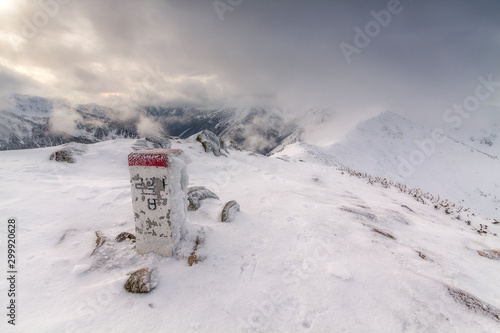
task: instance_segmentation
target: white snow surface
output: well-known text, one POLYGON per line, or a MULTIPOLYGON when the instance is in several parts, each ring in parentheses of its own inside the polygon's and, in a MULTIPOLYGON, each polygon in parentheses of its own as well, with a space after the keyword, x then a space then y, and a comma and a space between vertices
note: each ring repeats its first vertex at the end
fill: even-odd
POLYGON ((445 197, 460 205, 471 208, 488 217, 500 220, 500 152, 500 112, 485 112, 465 120, 460 128, 438 129, 444 136, 443 140, 433 138, 434 128, 428 128, 392 112, 385 112, 360 124, 346 135, 345 139, 331 146, 319 147, 304 143, 298 143, 287 147, 281 152, 273 156, 284 158, 296 158, 330 166, 335 161, 340 165, 376 176, 386 177, 394 181, 407 184, 414 188, 420 188, 424 191, 445 197))
MULTIPOLYGON (((8 326, 5 313, 0 324, 0 332, 411 332, 499 332, 500 321, 458 303, 448 293, 448 287, 464 290, 496 308, 500 308, 500 262, 479 256, 477 250, 499 249, 500 225, 479 216, 465 216, 458 220, 395 189, 367 184, 365 180, 343 174, 336 168, 334 159, 318 164, 316 149, 313 158, 289 158, 285 160, 232 150, 227 158, 205 153, 197 142, 173 142, 172 148, 181 148, 193 161, 188 167, 190 186, 206 186, 221 198, 202 200, 200 210, 187 213, 188 230, 177 256, 166 258, 154 254, 138 255, 129 241, 117 243, 113 240, 122 231, 135 232, 127 159, 136 140, 116 140, 94 144, 73 164, 49 161, 49 156, 58 147, 0 152, 0 213, 5 227, 8 217, 16 217, 18 232, 18 318, 16 327, 8 326), (148 266, 157 266, 159 271, 157 287, 150 294, 130 294, 123 289, 129 272, 148 266), (242 209, 230 223, 217 222, 223 204, 235 199, 242 209), (204 259, 191 267, 186 259, 193 250, 196 235, 204 239, 195 254, 204 259), (94 254, 96 231, 100 231, 108 239, 94 254), (479 228, 479 224, 487 225, 489 234, 479 234, 471 228, 479 228), (396 239, 374 232, 374 227, 396 239)), ((0 232, 1 258, 6 258, 6 227, 0 232)), ((6 300, 7 280, 0 279, 0 300, 6 300)), ((2 259, 2 272, 7 261, 2 259)))

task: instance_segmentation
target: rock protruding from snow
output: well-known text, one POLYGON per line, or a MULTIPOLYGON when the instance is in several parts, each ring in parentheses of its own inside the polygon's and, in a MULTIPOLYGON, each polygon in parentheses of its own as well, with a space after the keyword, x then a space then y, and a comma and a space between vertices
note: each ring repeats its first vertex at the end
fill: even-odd
POLYGON ((500 260, 500 250, 481 250, 477 252, 479 253, 478 254, 483 257, 494 260, 500 260))
POLYGON ((140 150, 153 148, 156 149, 160 148, 163 149, 170 149, 171 147, 171 142, 169 139, 157 136, 148 136, 143 139, 140 139, 136 141, 132 148, 135 150, 140 150))
POLYGON ((228 145, 226 145, 226 148, 228 148, 224 150, 228 151, 226 150, 229 149, 233 149, 238 151, 242 151, 243 150, 239 148, 237 144, 237 143, 232 140, 230 140, 228 145))
POLYGON ((70 149, 66 148, 59 150, 51 154, 50 159, 59 162, 75 163, 77 161, 72 157, 73 153, 70 149))
POLYGON ((500 309, 498 309, 493 306, 462 290, 453 288, 448 286, 448 291, 449 293, 457 303, 462 304, 468 308, 472 311, 486 316, 496 320, 500 322, 500 309))
POLYGON ((131 274, 124 286, 125 290, 131 293, 148 293, 153 290, 156 286, 158 282, 158 270, 154 267, 146 267, 130 273, 131 274))
POLYGON ((228 222, 232 221, 236 212, 240 211, 240 207, 238 203, 236 201, 232 200, 227 203, 226 204, 223 209, 221 215, 221 222, 228 222))
POLYGON ((128 239, 134 242, 135 242, 136 238, 136 236, 128 232, 123 232, 119 234, 115 239, 116 242, 122 242, 128 239))
POLYGON ((53 152, 50 156, 50 160, 54 160, 59 162, 76 163, 75 155, 81 155, 87 151, 87 147, 83 144, 74 143, 70 143, 62 146, 64 147, 57 151, 53 152))
POLYGON ((212 152, 216 156, 227 156, 221 152, 221 149, 227 151, 226 146, 222 139, 220 139, 217 135, 212 132, 208 130, 204 130, 198 134, 196 140, 201 143, 206 153, 207 152, 212 152))
POLYGON ((201 205, 200 201, 206 199, 210 198, 219 200, 219 197, 214 193, 203 186, 194 186, 187 189, 188 196, 188 200, 189 204, 187 208, 188 211, 196 211, 201 205))
POLYGON ((145 139, 145 140, 154 144, 156 146, 152 148, 157 148, 170 149, 171 147, 171 143, 168 139, 157 136, 147 136, 145 139))

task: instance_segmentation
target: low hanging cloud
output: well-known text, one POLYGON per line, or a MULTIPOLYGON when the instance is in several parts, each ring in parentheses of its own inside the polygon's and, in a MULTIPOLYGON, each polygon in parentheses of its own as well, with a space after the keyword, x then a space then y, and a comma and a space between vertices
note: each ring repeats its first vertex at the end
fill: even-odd
MULTIPOLYGON (((202 107, 277 105, 299 114, 314 108, 330 108, 338 116, 354 114, 363 117, 388 109, 418 118, 440 120, 443 110, 469 92, 478 75, 490 75, 500 82, 500 71, 497 60, 500 49, 499 31, 500 3, 495 0, 476 2, 463 0, 453 1, 357 1, 341 2, 324 0, 310 1, 221 1, 224 5, 217 10, 212 1, 198 0, 189 1, 179 0, 157 1, 108 0, 104 1, 49 0, 41 1, 15 0, 0 11, 0 85, 13 92, 37 94, 48 97, 66 98, 73 103, 98 103, 110 106, 118 106, 131 118, 139 106, 163 103, 202 107), (358 30, 364 33, 374 19, 374 14, 388 9, 389 3, 399 3, 400 10, 390 21, 369 37, 370 41, 347 62, 341 47, 342 43, 354 44, 358 30)), ((489 103, 499 103, 495 98, 489 103)))
POLYGON ((161 136, 162 132, 161 125, 160 127, 159 123, 155 122, 149 118, 142 116, 141 116, 138 123, 137 124, 137 130, 140 137, 153 136, 161 136))
POLYGON ((58 135, 65 135, 72 136, 76 135, 77 128, 76 127, 78 122, 83 120, 82 116, 76 112, 76 110, 67 105, 55 105, 51 111, 51 115, 49 119, 49 128, 51 133, 58 135))

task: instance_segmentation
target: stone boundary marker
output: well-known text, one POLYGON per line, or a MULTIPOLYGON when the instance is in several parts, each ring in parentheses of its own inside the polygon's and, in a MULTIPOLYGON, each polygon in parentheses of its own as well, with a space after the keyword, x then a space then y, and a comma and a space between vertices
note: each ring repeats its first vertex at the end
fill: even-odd
POLYGON ((147 149, 133 152, 128 155, 128 159, 134 215, 135 219, 136 245, 137 252, 141 254, 152 252, 165 256, 172 256, 179 242, 185 226, 187 203, 187 187, 188 183, 187 166, 191 161, 180 149, 147 149))

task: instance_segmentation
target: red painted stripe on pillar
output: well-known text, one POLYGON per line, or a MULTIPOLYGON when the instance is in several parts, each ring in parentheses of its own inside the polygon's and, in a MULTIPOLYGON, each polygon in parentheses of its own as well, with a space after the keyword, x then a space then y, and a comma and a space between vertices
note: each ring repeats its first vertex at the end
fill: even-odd
POLYGON ((128 158, 128 162, 129 166, 144 166, 167 167, 168 165, 168 155, 179 155, 182 151, 178 149, 149 149, 147 150, 142 150, 134 152, 129 154, 128 158))

